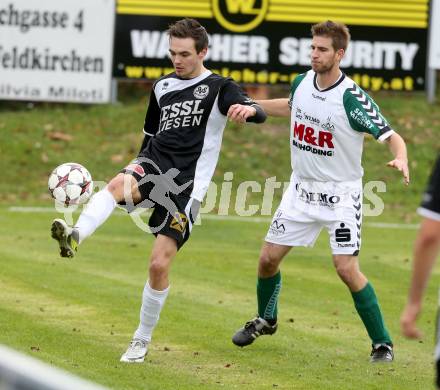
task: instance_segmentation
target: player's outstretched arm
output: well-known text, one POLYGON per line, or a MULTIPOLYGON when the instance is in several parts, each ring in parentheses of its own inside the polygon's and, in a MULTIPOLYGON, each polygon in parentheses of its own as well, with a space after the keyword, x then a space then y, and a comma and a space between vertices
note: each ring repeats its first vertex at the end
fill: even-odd
POLYGON ((251 121, 256 123, 260 123, 264 122, 267 116, 260 106, 258 104, 248 105, 234 104, 229 107, 227 114, 227 117, 232 121, 239 123, 243 123, 247 121, 251 121))
POLYGON ((257 103, 248 97, 241 87, 231 79, 227 79, 219 94, 218 103, 218 107, 221 113, 229 118, 229 120, 239 123, 249 122, 262 123, 266 120, 267 116, 262 107, 257 103))
POLYGON ((400 135, 396 133, 394 133, 386 139, 390 150, 394 157, 394 159, 388 162, 387 166, 394 168, 402 172, 404 178, 404 182, 407 186, 410 180, 409 175, 407 152, 406 146, 404 141, 400 135))
POLYGON ((422 307, 422 300, 424 291, 440 248, 440 221, 424 218, 421 225, 417 238, 414 245, 414 259, 411 283, 407 303, 401 315, 400 322, 402 334, 406 337, 411 338, 420 338, 422 335, 416 325, 416 321, 422 307))
POLYGON ((256 101, 264 110, 269 116, 285 117, 289 117, 290 115, 289 99, 285 98, 279 98, 281 99, 259 100, 256 101))

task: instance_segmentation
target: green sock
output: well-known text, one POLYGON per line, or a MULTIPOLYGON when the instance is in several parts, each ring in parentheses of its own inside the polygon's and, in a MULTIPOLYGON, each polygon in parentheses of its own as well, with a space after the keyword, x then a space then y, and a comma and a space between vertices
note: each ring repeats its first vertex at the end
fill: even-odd
POLYGON ((388 343, 392 343, 391 339, 385 325, 377 299, 376 295, 373 288, 369 282, 364 288, 357 292, 352 292, 352 296, 354 301, 355 307, 364 324, 373 344, 388 343))
POLYGON ((281 286, 281 275, 280 271, 272 277, 266 278, 258 278, 257 287, 258 311, 258 316, 266 320, 269 320, 272 324, 276 322, 277 316, 277 306, 278 296, 280 292, 281 286))

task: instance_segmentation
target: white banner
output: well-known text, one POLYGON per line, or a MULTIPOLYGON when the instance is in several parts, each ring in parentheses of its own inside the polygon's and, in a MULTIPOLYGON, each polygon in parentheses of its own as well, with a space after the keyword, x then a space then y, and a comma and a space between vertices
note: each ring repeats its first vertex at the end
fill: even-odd
POLYGON ((429 29, 430 30, 429 41, 429 68, 434 69, 440 69, 440 0, 431 0, 431 17, 429 29))
POLYGON ((112 54, 115 12, 114 0, 0 0, 0 99, 88 103, 104 103, 110 101, 111 91, 112 54))

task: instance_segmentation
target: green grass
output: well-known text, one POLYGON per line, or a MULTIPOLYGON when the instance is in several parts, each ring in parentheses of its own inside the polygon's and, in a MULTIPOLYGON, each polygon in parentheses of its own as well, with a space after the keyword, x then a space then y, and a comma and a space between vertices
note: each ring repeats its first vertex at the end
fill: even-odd
POLYGON ((194 231, 192 238, 178 255, 172 268, 170 294, 161 316, 146 363, 141 365, 124 365, 118 361, 137 325, 141 295, 147 272, 148 255, 153 241, 151 236, 139 231, 127 216, 114 215, 94 236, 84 243, 75 259, 67 261, 58 257, 56 243, 49 238, 49 225, 55 213, 15 213, 0 208, 0 342, 76 374, 115 389, 285 389, 431 389, 434 377, 432 359, 436 290, 435 282, 429 285, 420 325, 425 334, 424 342, 407 341, 400 336, 398 320, 406 297, 411 262, 409 258, 416 231, 364 228, 361 266, 375 288, 395 344, 396 361, 389 365, 371 365, 368 361, 370 347, 367 335, 355 311, 350 295, 336 274, 331 263, 326 234, 322 234, 314 249, 294 249, 282 265, 283 285, 279 306, 280 329, 275 336, 262 338, 250 347, 238 349, 229 341, 233 332, 255 313, 255 275, 259 249, 268 224, 205 219, 194 231))
MULTIPOLYGON (((121 89, 121 104, 96 106, 46 104, 0 103, 0 342, 79 375, 115 389, 243 389, 377 389, 428 389, 433 384, 432 341, 436 303, 435 282, 427 290, 426 305, 420 324, 426 335, 423 343, 408 341, 400 337, 398 321, 406 296, 415 230, 374 229, 364 224, 361 266, 375 287, 396 346, 396 362, 387 366, 374 366, 368 363, 369 341, 345 287, 338 279, 331 264, 326 235, 322 235, 314 249, 294 249, 283 265, 283 288, 280 300, 280 329, 276 336, 263 338, 249 348, 237 349, 230 342, 231 334, 255 313, 255 276, 259 249, 268 224, 205 220, 175 260, 171 274, 172 288, 153 341, 147 363, 139 366, 121 365, 119 359, 137 325, 141 295, 147 274, 152 238, 139 231, 128 217, 114 216, 84 245, 75 261, 65 261, 58 258, 55 243, 49 238, 48 227, 55 213, 24 214, 8 212, 9 205, 52 205, 46 189, 48 175, 55 166, 68 161, 82 162, 92 173, 95 180, 107 181, 136 155, 142 138, 141 132, 146 106, 144 92, 131 88, 121 89)), ((385 203, 385 214, 365 221, 419 222, 415 214, 431 167, 440 148, 440 112, 438 104, 429 107, 423 94, 400 95, 383 93, 373 96, 392 125, 406 140, 409 152, 412 184, 404 188, 399 173, 384 166, 392 158, 386 147, 367 137, 365 144, 363 163, 365 170, 364 182, 377 179, 386 182, 387 192, 380 195, 385 203)), ((225 172, 233 172, 232 207, 238 185, 245 180, 254 180, 262 184, 272 175, 282 182, 290 178, 289 120, 271 118, 263 125, 240 126, 228 124, 214 181, 220 186, 225 172)), ((261 204, 262 193, 247 193, 247 203, 261 204)), ((272 207, 273 212, 282 194, 278 188, 272 207)), ((212 213, 218 210, 219 198, 212 213)))
MULTIPOLYGON (((112 106, 107 105, 97 106, 42 104, 32 105, 4 103, 0 107, 0 165, 3 169, 0 184, 0 204, 47 204, 49 196, 46 189, 48 175, 55 166, 68 161, 80 162, 90 170, 95 180, 108 181, 137 154, 142 138, 141 130, 146 108, 146 98, 136 90, 130 89, 122 93, 120 104, 112 106), (59 132, 72 138, 60 139, 59 132)), ((400 173, 384 166, 392 158, 386 147, 376 142, 370 137, 366 138, 363 162, 365 173, 364 181, 381 180, 387 184, 387 192, 381 195, 387 207, 380 219, 411 222, 417 219, 414 211, 419 203, 432 165, 440 148, 440 112, 438 104, 431 106, 426 103, 425 95, 420 94, 402 95, 381 93, 374 96, 392 125, 406 140, 409 152, 412 183, 408 188, 403 187, 400 173)), ((290 180, 290 157, 288 119, 271 118, 261 126, 253 125, 239 126, 229 123, 225 131, 223 146, 214 180, 219 186, 223 181, 223 174, 229 171, 234 173, 232 196, 234 200, 238 185, 245 180, 254 180, 264 185, 265 179, 275 176, 279 182, 290 180)), ((261 204, 262 193, 248 192, 248 203, 261 204)), ((273 212, 282 194, 282 189, 276 189, 273 212)), ((231 205, 229 213, 236 213, 231 205)), ((214 212, 218 207, 218 200, 214 212)))

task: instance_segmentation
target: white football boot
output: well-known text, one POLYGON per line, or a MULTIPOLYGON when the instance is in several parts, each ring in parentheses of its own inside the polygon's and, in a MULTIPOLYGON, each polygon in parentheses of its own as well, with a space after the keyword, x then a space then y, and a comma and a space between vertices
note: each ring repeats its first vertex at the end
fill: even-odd
POLYGON ((132 363, 140 363, 144 362, 145 357, 148 351, 148 342, 138 339, 133 339, 130 343, 126 351, 122 356, 120 360, 121 362, 132 363))

